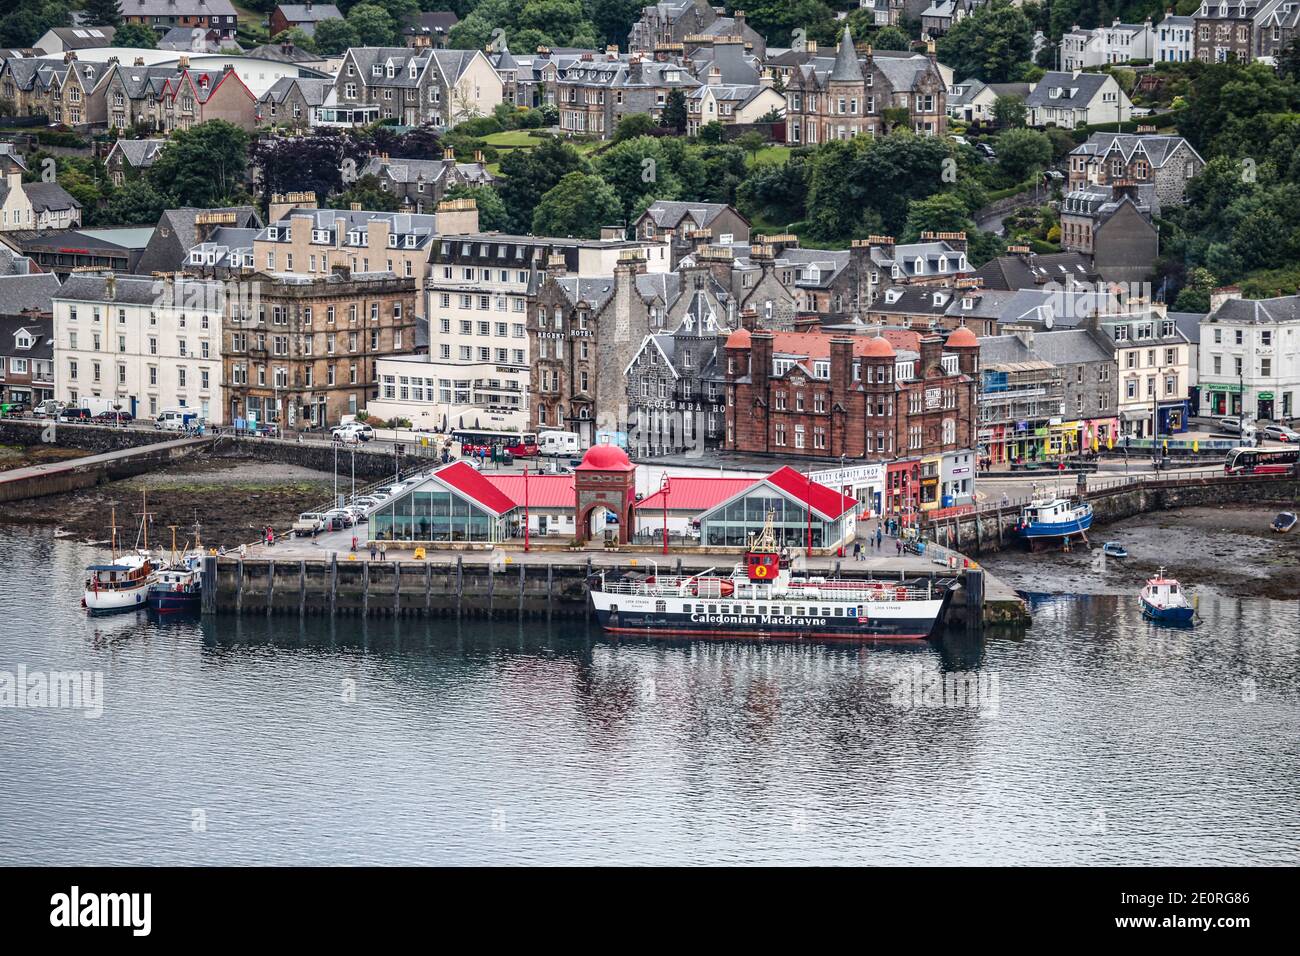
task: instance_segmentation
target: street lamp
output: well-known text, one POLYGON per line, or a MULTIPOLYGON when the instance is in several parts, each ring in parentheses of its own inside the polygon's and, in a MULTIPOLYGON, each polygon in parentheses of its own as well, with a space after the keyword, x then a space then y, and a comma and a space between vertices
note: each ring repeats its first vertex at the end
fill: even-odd
POLYGON ((661 493, 663 497, 663 555, 669 554, 669 542, 667 522, 667 513, 668 497, 670 493, 670 480, 665 471, 661 477, 661 493))
POLYGON ((530 552, 529 521, 530 517, 529 512, 528 479, 528 466, 526 460, 523 467, 524 489, 524 548, 525 552, 530 552))

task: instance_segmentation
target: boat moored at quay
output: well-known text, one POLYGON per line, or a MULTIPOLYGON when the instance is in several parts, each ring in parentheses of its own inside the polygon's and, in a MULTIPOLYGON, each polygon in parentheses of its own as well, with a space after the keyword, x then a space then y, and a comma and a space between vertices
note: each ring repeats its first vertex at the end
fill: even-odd
POLYGON ((1092 523, 1093 515, 1092 504, 1047 494, 1035 497, 1030 504, 1023 508, 1017 526, 1018 532, 1034 550, 1052 543, 1065 542, 1075 536, 1085 536, 1092 523))
POLYGON ((728 576, 709 571, 688 575, 613 578, 607 571, 593 576, 589 584, 590 602, 599 623, 606 632, 657 637, 740 638, 815 640, 928 640, 939 630, 953 589, 948 582, 862 581, 795 575, 777 547, 769 524, 752 542, 741 563, 728 576))

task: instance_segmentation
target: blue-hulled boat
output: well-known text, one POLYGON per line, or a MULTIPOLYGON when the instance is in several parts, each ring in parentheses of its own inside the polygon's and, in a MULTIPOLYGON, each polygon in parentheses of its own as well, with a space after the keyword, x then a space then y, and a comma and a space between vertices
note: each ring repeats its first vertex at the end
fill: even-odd
POLYGON ((1143 615, 1149 619, 1158 623, 1183 626, 1192 624, 1196 609, 1188 600, 1178 581, 1164 577, 1164 569, 1160 567, 1156 577, 1149 579, 1140 593, 1140 602, 1143 615))
POLYGON ((1093 514, 1091 504, 1050 496, 1035 499, 1022 510, 1018 531, 1032 546, 1066 540, 1074 536, 1084 534, 1091 525, 1093 514))
POLYGON ((194 549, 181 555, 176 549, 176 528, 172 525, 172 560, 157 571, 148 593, 148 605, 151 610, 162 613, 197 612, 201 610, 201 569, 203 550, 196 521, 194 549))

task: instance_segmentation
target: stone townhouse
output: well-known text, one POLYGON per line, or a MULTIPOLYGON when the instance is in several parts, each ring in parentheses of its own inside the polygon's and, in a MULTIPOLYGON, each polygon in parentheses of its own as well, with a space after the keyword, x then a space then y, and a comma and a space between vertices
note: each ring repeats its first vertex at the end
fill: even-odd
POLYGON ((626 371, 629 430, 628 446, 634 454, 645 456, 686 453, 703 454, 706 450, 720 447, 725 423, 725 380, 719 358, 730 328, 725 310, 706 292, 698 289, 684 296, 687 307, 673 330, 647 335, 626 371))
POLYGON ((1063 251, 1081 253, 1092 257, 1097 274, 1106 282, 1141 283, 1151 277, 1159 251, 1159 232, 1152 219, 1160 210, 1153 186, 1121 181, 1109 187, 1091 186, 1066 193, 1060 208, 1061 246, 1063 251))
POLYGON ((819 331, 776 333, 740 328, 727 337, 724 350, 727 391, 725 449, 823 459, 925 457, 974 447, 979 342, 969 330, 958 330, 947 338, 899 331, 882 334, 829 334, 819 331))
POLYGON ((634 235, 646 240, 666 241, 671 244, 674 266, 681 257, 699 246, 701 242, 728 245, 735 243, 748 243, 750 239, 750 221, 731 206, 718 203, 696 203, 680 201, 657 200, 648 207, 634 225, 634 235))
POLYGON ((1109 186, 1123 182, 1153 185, 1160 205, 1181 204, 1184 200, 1187 183, 1204 169, 1204 160, 1183 137, 1148 133, 1130 134, 1096 133, 1069 153, 1068 187, 1071 191, 1090 186, 1109 186))
POLYGON ((238 14, 230 0, 122 0, 119 4, 123 23, 144 25, 162 34, 175 27, 196 28, 215 31, 225 40, 235 41, 238 24, 238 14))
POLYGON ((110 180, 117 186, 122 186, 129 180, 137 179, 154 164, 166 144, 166 140, 158 139, 120 139, 113 145, 104 161, 110 180))
POLYGON ((306 130, 316 125, 318 108, 324 105, 333 88, 333 80, 325 78, 281 77, 258 99, 257 116, 261 124, 296 130, 306 130))
POLYGON ((1195 13, 1194 56, 1202 62, 1252 61, 1256 56, 1258 23, 1265 17, 1265 10, 1272 6, 1272 0, 1207 0, 1195 13))
POLYGON ((705 84, 691 90, 687 95, 688 120, 687 135, 697 135, 701 127, 716 122, 723 125, 754 124, 769 115, 780 116, 784 111, 785 97, 772 88, 771 81, 767 79, 755 84, 724 84, 715 68, 711 68, 705 84))
POLYGON ((23 182, 27 168, 10 143, 0 143, 0 232, 23 230, 36 231, 73 228, 81 224, 81 204, 56 182, 23 182))
POLYGON ((1055 444, 1059 452, 1070 453, 1090 448, 1095 444, 1100 450, 1117 433, 1118 397, 1118 364, 1108 339, 1095 330, 1084 327, 1075 329, 1057 329, 1030 333, 1033 348, 1038 355, 1062 370, 1062 412, 1059 427, 1049 422, 1049 434, 1060 435, 1055 444))
POLYGON ((330 4, 317 4, 308 0, 303 4, 279 4, 272 11, 269 18, 269 33, 272 38, 286 30, 296 27, 309 36, 313 36, 317 23, 327 19, 342 19, 343 15, 337 6, 330 4))
POLYGON ((932 54, 905 57, 874 57, 869 48, 862 58, 854 47, 850 29, 844 29, 834 61, 828 64, 824 57, 813 60, 794 71, 786 83, 787 142, 794 144, 815 144, 837 139, 850 139, 861 133, 875 136, 887 133, 893 123, 887 116, 885 110, 906 111, 906 125, 919 135, 943 136, 947 133, 946 86, 932 54))
POLYGON ((224 320, 222 352, 223 382, 229 421, 253 419, 281 423, 290 428, 319 427, 338 423, 342 415, 364 410, 376 393, 378 360, 415 351, 417 343, 417 312, 419 297, 415 280, 387 272, 355 273, 340 265, 325 275, 255 273, 246 281, 256 293, 244 301, 232 301, 224 320))
POLYGON ((658 122, 671 90, 681 90, 685 95, 701 84, 678 62, 660 62, 644 58, 639 54, 620 56, 615 47, 603 54, 584 54, 561 71, 556 82, 561 131, 595 135, 608 139, 625 115, 643 112, 658 122))
POLYGON ((315 208, 315 196, 295 196, 291 208, 271 207, 268 225, 258 233, 254 243, 255 268, 269 272, 299 272, 319 275, 331 273, 335 266, 346 266, 352 273, 391 272, 400 277, 412 277, 421 284, 429 273, 429 257, 438 237, 478 232, 478 211, 473 199, 448 200, 439 204, 433 214, 395 213, 367 211, 357 208, 341 210, 315 208))
POLYGON ((378 108, 381 118, 397 119, 402 125, 415 126, 431 123, 440 126, 454 126, 466 119, 490 114, 503 100, 503 83, 484 53, 476 50, 414 49, 403 47, 353 47, 346 52, 335 80, 334 90, 338 107, 372 106, 378 108))
POLYGON ((628 37, 628 51, 650 54, 663 45, 683 43, 688 35, 701 34, 719 19, 719 12, 706 0, 665 0, 654 5, 643 7, 640 19, 634 23, 628 37))
POLYGON ((399 206, 405 211, 422 213, 435 207, 452 187, 492 185, 497 179, 488 171, 481 152, 476 152, 472 163, 457 163, 453 149, 447 148, 441 160, 392 159, 386 154, 370 157, 361 171, 361 175, 375 175, 384 189, 398 198, 399 206))
POLYGON ((258 124, 257 98, 230 66, 218 71, 191 70, 189 56, 181 56, 175 66, 144 67, 139 61, 131 66, 111 61, 104 79, 95 89, 92 111, 94 122, 106 125, 111 129, 126 129, 139 126, 162 132, 188 128, 210 120, 220 119, 251 132, 258 124))

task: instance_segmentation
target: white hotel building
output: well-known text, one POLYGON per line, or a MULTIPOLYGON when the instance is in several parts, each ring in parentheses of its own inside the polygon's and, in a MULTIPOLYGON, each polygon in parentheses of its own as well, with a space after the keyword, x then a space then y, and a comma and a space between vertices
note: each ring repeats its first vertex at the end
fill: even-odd
POLYGON ((1231 297, 1212 303, 1212 311, 1202 320, 1199 353, 1199 382, 1202 414, 1225 417, 1241 415, 1265 421, 1289 421, 1295 418, 1300 397, 1300 295, 1257 300, 1243 300, 1235 289, 1231 297))
POLYGON ((213 425, 223 423, 221 340, 223 286, 216 282, 186 279, 174 286, 171 279, 126 277, 99 273, 73 273, 52 298, 56 399, 80 405, 88 398, 103 398, 138 418, 156 415, 166 409, 191 408, 213 425))

